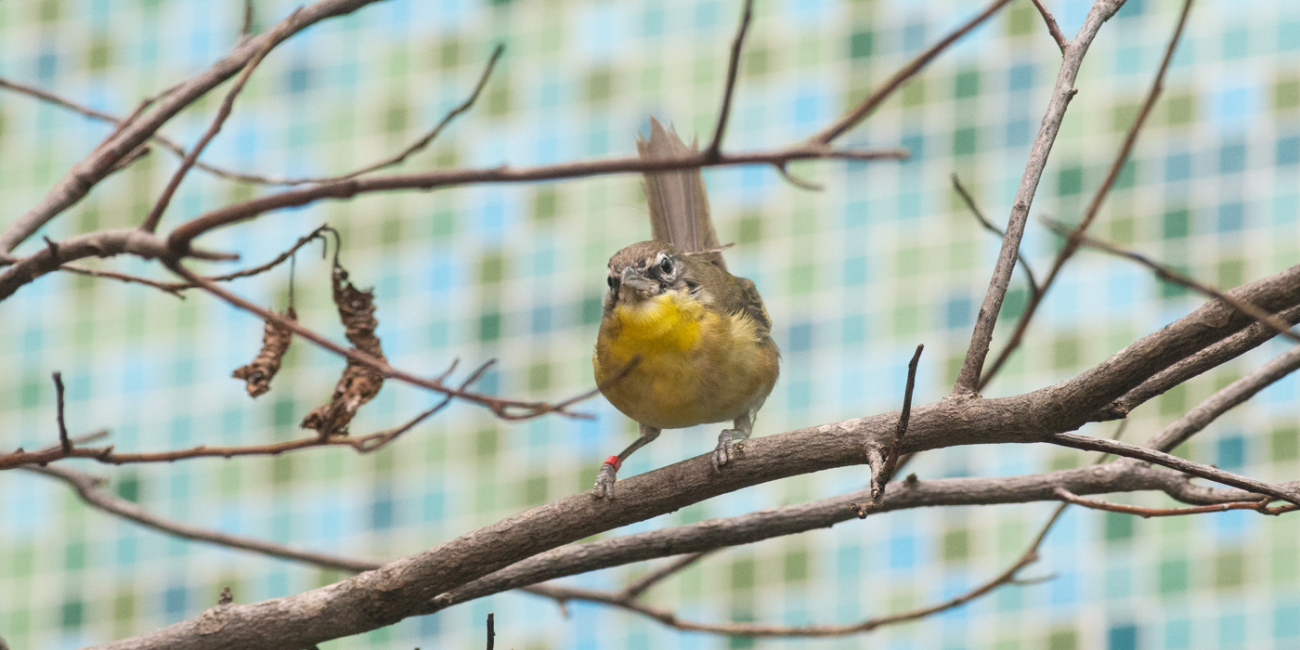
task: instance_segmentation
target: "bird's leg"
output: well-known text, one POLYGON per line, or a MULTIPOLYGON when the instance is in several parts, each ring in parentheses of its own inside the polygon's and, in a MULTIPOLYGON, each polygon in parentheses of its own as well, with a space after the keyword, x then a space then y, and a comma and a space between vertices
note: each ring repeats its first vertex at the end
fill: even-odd
POLYGON ((742 441, 750 437, 752 430, 753 422, 752 413, 747 413, 734 420, 734 428, 723 430, 718 437, 718 443, 712 458, 715 469, 720 469, 738 456, 737 451, 732 445, 733 441, 742 441))
POLYGON ((655 439, 660 435, 661 429, 647 426, 642 424, 640 428, 641 436, 616 456, 610 456, 602 465, 592 493, 598 498, 608 497, 612 499, 614 495, 614 484, 616 480, 616 474, 625 460, 637 450, 655 439))

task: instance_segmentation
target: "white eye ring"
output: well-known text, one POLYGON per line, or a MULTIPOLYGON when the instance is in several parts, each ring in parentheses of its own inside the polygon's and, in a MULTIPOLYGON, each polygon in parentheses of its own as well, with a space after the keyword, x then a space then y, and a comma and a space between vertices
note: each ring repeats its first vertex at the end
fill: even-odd
POLYGON ((659 263, 659 268, 662 273, 666 275, 670 275, 673 272, 674 266, 671 258, 661 253, 659 263))

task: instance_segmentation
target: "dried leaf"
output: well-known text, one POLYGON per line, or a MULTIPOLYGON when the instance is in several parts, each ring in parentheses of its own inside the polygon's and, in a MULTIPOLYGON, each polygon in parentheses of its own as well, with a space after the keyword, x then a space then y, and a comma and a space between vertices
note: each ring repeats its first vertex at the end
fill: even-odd
MULTIPOLYGON (((380 391, 384 379, 382 375, 366 366, 350 360, 335 388, 330 402, 314 409, 302 420, 301 427, 315 430, 325 437, 337 434, 346 434, 346 429, 359 407, 371 400, 380 391)), ((347 280, 348 272, 336 264, 333 274, 333 296, 348 338, 356 349, 380 360, 385 360, 380 340, 374 333, 377 323, 374 313, 376 308, 373 302, 373 289, 360 290, 347 280)))
MULTIPOLYGON (((245 380, 247 392, 255 398, 269 391, 271 381, 281 367, 282 360, 292 339, 291 331, 267 320, 264 330, 262 348, 252 362, 233 371, 232 377, 245 380)), ((283 315, 287 320, 296 321, 298 316, 292 306, 283 315)))

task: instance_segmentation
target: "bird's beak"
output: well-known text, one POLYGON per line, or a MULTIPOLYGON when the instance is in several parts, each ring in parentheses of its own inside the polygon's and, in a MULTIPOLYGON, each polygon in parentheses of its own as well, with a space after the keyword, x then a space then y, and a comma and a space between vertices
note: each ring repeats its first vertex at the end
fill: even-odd
POLYGON ((656 287, 654 282, 646 278, 631 266, 626 266, 621 275, 621 285, 642 294, 649 294, 656 287))

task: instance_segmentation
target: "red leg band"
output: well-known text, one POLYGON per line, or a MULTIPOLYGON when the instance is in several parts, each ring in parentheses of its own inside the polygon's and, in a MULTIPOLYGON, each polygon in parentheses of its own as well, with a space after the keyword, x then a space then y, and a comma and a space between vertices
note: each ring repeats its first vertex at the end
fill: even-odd
POLYGON ((616 455, 612 455, 606 459, 605 464, 613 466, 614 470, 617 471, 621 468, 621 461, 616 455))

